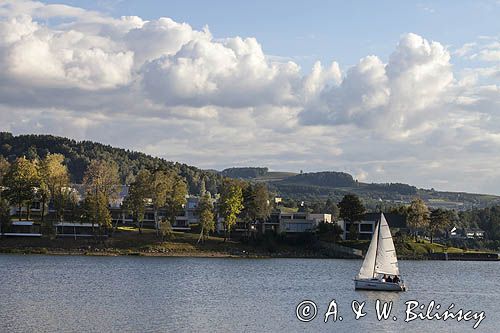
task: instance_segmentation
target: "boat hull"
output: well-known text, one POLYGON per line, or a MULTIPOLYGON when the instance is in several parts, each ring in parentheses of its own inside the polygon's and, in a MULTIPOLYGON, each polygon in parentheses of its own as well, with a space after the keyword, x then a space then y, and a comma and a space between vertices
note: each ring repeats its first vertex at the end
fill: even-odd
POLYGON ((368 290, 389 291, 393 291, 397 292, 406 291, 406 286, 401 282, 399 283, 385 282, 375 279, 355 279, 355 289, 360 290, 368 290))

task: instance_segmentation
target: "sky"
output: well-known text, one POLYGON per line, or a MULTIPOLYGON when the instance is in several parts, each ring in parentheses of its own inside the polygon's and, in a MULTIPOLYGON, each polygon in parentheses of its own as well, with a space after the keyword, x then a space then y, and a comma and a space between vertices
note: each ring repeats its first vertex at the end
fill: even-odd
POLYGON ((39 133, 96 141, 206 168, 221 169, 233 166, 263 166, 282 171, 344 171, 365 182, 402 182, 426 188, 445 190, 500 194, 500 4, 498 0, 458 1, 256 1, 248 2, 222 1, 49 1, 0 0, 0 130, 16 134, 39 133))

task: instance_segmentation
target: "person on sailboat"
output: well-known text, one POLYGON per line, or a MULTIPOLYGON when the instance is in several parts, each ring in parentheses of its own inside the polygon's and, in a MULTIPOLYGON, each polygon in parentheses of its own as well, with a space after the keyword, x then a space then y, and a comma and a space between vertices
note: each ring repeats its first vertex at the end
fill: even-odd
POLYGON ((388 277, 387 276, 385 273, 384 276, 382 278, 382 282, 387 282, 388 277))
POLYGON ((386 278, 385 282, 386 281, 387 282, 391 282, 392 284, 393 280, 390 275, 386 278))
POLYGON ((399 279, 397 275, 396 274, 392 280, 393 283, 399 283, 400 280, 399 279))

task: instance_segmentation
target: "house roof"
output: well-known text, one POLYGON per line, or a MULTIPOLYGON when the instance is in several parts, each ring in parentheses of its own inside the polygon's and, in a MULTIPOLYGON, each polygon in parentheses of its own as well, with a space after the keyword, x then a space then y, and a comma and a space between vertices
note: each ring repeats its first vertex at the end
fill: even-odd
MULTIPOLYGON (((93 226, 92 223, 82 223, 64 222, 60 222, 56 224, 54 224, 54 226, 59 227, 91 227, 93 226)), ((95 226, 97 227, 97 223, 95 226)))
POLYGON ((15 226, 31 226, 35 223, 32 221, 12 221, 12 225, 15 226))
MULTIPOLYGON (((394 228, 407 228, 405 216, 399 214, 391 213, 384 213, 384 215, 386 219, 389 226, 389 227, 394 228)), ((378 221, 380 217, 380 213, 365 213, 364 217, 363 218, 364 221, 378 221)))

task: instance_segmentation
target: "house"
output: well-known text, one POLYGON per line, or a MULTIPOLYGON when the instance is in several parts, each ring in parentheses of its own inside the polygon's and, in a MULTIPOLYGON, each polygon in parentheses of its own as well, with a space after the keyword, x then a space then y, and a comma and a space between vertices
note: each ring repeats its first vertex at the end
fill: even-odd
POLYGON ((462 239, 483 239, 485 236, 485 231, 481 229, 477 228, 472 228, 458 229, 455 225, 448 233, 449 238, 462 239))
POLYGON ((11 225, 2 234, 3 236, 16 237, 40 237, 42 236, 41 232, 41 228, 40 224, 38 224, 32 221, 12 221, 11 225))
MULTIPOLYGON (((190 230, 192 226, 198 224, 199 222, 198 210, 199 198, 195 196, 188 196, 185 203, 179 212, 172 226, 173 231, 183 231, 190 230)), ((123 203, 128 193, 128 186, 123 185, 121 189, 118 199, 114 200, 109 206, 111 213, 113 225, 124 226, 135 226, 135 223, 131 214, 123 208, 123 203)), ((142 228, 155 228, 155 212, 150 198, 147 203, 142 223, 142 228)), ((157 212, 159 221, 167 218, 167 210, 164 208, 159 208, 157 212)))
POLYGON ((265 233, 269 232, 278 233, 290 234, 310 232, 314 232, 319 224, 323 222, 332 223, 332 219, 331 214, 315 214, 304 212, 289 212, 279 209, 271 213, 268 219, 258 224, 256 227, 261 233, 265 233))
POLYGON ((294 213, 281 213, 280 218, 280 227, 279 229, 281 233, 287 233, 285 234, 293 233, 297 233, 314 232, 319 222, 316 220, 309 218, 308 213, 304 212, 296 212, 294 213))
POLYGON ((484 230, 477 228, 470 228, 468 229, 464 229, 463 232, 464 237, 470 239, 480 239, 484 238, 485 234, 484 230))
POLYGON ((271 212, 270 216, 258 226, 259 231, 262 233, 267 233, 269 232, 274 233, 278 233, 280 229, 280 218, 281 212, 282 211, 279 210, 271 212))
MULTIPOLYGON (((64 222, 60 222, 54 225, 56 237, 71 237, 75 238, 82 237, 94 237, 94 228, 98 228, 97 224, 93 226, 92 223, 80 223, 64 222)), ((107 237, 107 234, 102 236, 107 237)))
MULTIPOLYGON (((369 240, 371 239, 377 223, 380 217, 380 213, 365 213, 361 221, 353 223, 358 233, 358 239, 363 240, 369 240)), ((394 233, 398 231, 407 231, 406 219, 403 215, 391 213, 384 213, 384 215, 392 232, 394 233)), ((343 220, 338 220, 336 223, 342 228, 343 232, 342 239, 346 240, 351 238, 349 236, 351 225, 351 223, 343 220)))
POLYGON ((458 228, 454 226, 448 233, 448 237, 451 238, 460 238, 462 237, 461 233, 458 228))
POLYGON ((308 218, 313 220, 317 222, 318 224, 321 223, 332 223, 332 216, 331 214, 317 213, 310 213, 309 215, 308 213, 308 218))
MULTIPOLYGON (((56 212, 53 200, 48 200, 45 207, 43 207, 42 202, 35 196, 34 200, 30 204, 29 210, 29 214, 30 218, 37 220, 41 219, 43 214, 44 216, 48 216, 52 215, 52 218, 56 212)), ((81 201, 83 196, 84 190, 83 185, 79 184, 74 184, 69 187, 63 187, 62 190, 63 193, 73 196, 79 202, 81 201)), ((25 204, 23 204, 20 209, 17 205, 11 205, 10 210, 10 215, 25 218, 23 217, 27 216, 28 210, 25 204)), ((38 192, 38 188, 34 188, 34 192, 37 193, 38 192)))

